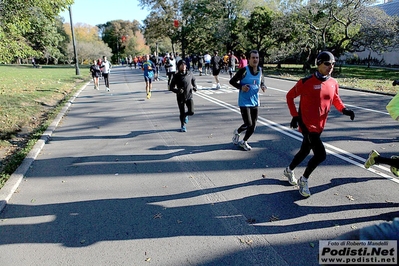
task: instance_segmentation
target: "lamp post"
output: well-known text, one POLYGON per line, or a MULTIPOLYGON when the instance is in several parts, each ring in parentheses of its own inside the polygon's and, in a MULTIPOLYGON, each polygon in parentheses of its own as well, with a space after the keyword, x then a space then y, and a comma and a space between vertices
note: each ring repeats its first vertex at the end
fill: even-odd
POLYGON ((74 50, 75 64, 76 75, 80 75, 80 72, 78 62, 78 57, 76 48, 76 44, 75 40, 73 24, 72 18, 72 14, 71 5, 69 7, 69 11, 70 19, 71 29, 73 45, 74 50))
POLYGON ((117 63, 119 66, 119 37, 117 40, 117 63))

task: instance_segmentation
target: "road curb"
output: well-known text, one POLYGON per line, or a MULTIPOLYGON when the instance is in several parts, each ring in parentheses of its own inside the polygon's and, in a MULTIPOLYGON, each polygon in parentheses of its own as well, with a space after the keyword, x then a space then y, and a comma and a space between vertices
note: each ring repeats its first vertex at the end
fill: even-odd
POLYGON ((36 143, 32 149, 24 159, 21 164, 6 182, 4 186, 0 190, 0 213, 4 209, 10 199, 17 189, 26 173, 29 169, 36 158, 39 154, 46 143, 48 142, 54 131, 78 95, 85 89, 90 82, 87 82, 72 96, 64 106, 58 115, 48 127, 41 137, 36 143))

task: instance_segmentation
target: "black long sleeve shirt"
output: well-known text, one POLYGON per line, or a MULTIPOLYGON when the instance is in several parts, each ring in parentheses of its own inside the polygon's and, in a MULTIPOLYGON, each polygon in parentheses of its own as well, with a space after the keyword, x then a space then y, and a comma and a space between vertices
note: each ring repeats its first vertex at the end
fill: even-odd
POLYGON ((181 72, 178 72, 174 75, 170 84, 170 91, 176 93, 178 100, 184 100, 184 101, 188 100, 192 98, 192 93, 194 88, 195 91, 197 87, 196 84, 195 78, 193 75, 190 71, 186 71, 185 73, 181 72))

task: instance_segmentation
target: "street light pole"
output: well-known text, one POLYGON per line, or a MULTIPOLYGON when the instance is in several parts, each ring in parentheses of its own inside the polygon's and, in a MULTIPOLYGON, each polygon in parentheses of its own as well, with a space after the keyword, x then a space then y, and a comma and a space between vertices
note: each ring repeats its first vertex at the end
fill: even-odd
POLYGON ((183 25, 183 21, 182 23, 181 30, 181 35, 182 41, 181 39, 182 45, 182 57, 184 61, 185 58, 185 30, 183 25))
POLYGON ((119 37, 117 40, 117 63, 119 66, 119 37))
POLYGON ((72 19, 72 15, 71 4, 69 7, 69 11, 70 19, 71 29, 73 45, 74 50, 75 64, 76 75, 80 75, 80 72, 78 62, 78 57, 76 47, 76 45, 74 31, 72 19))

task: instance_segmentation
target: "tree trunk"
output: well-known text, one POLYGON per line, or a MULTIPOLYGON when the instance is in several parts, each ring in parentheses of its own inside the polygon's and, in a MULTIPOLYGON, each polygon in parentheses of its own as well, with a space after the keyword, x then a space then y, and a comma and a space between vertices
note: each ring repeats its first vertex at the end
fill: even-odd
POLYGON ((371 56, 371 50, 369 53, 367 63, 368 61, 367 65, 367 68, 370 68, 371 56))

